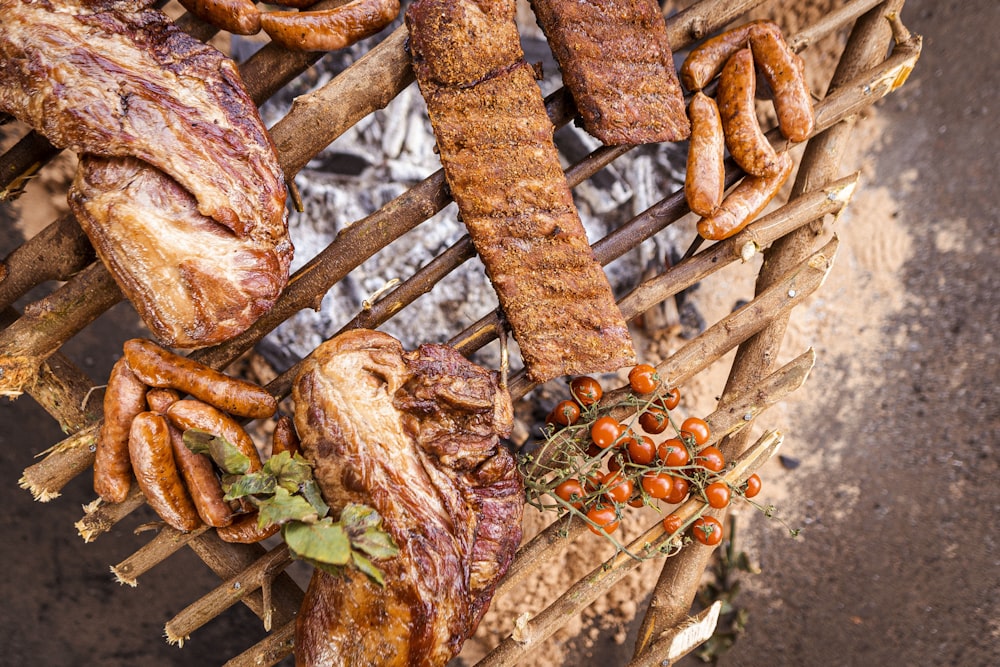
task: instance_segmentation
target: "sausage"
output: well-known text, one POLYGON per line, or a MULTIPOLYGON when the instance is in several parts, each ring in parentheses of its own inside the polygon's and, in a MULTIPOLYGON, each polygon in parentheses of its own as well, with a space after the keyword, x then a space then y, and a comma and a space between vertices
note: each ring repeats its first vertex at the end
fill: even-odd
POLYGON ((398 0, 354 0, 334 9, 296 12, 290 11, 267 12, 261 15, 261 26, 275 44, 291 50, 308 51, 327 51, 341 49, 380 31, 398 16, 400 7, 398 0))
POLYGON ((814 126, 814 116, 811 95, 805 80, 803 60, 790 49, 776 25, 768 23, 760 26, 750 33, 750 45, 757 68, 768 84, 773 94, 773 101, 781 134, 792 141, 801 142, 808 138, 814 126))
POLYGON ((112 366, 103 403, 104 417, 97 437, 94 470, 94 490, 105 502, 120 503, 126 499, 132 481, 132 467, 129 457, 129 433, 134 416, 146 410, 146 397, 147 387, 130 371, 123 357, 112 366))
POLYGON ((692 128, 689 146, 685 180, 685 194, 690 210, 702 216, 710 216, 722 201, 725 188, 725 142, 720 114, 715 101, 701 92, 696 92, 690 103, 688 113, 692 128))
POLYGON ((229 415, 214 407, 198 400, 186 399, 172 404, 167 411, 167 417, 179 430, 199 429, 223 438, 233 445, 251 461, 247 472, 260 471, 262 464, 259 454, 251 438, 239 423, 229 415))
POLYGON ((274 431, 272 437, 272 449, 271 456, 286 451, 293 455, 300 451, 300 443, 291 418, 286 415, 282 415, 277 419, 274 431))
POLYGON ((218 536, 225 542, 236 543, 255 543, 268 538, 278 533, 280 529, 279 524, 272 524, 264 528, 258 528, 258 512, 254 511, 239 516, 228 526, 217 529, 218 536))
POLYGON ((714 78, 718 75, 733 54, 749 45, 750 34, 768 21, 755 21, 732 29, 709 39, 692 49, 682 64, 679 73, 680 80, 686 89, 692 92, 700 91, 714 78))
POLYGON ((749 174, 757 176, 774 176, 779 170, 777 154, 761 129, 755 107, 756 79, 752 52, 748 47, 735 52, 723 68, 717 93, 717 102, 722 122, 726 145, 734 160, 749 174))
POLYGON ((138 378, 151 387, 170 388, 185 392, 230 414, 252 418, 264 418, 273 415, 277 409, 277 400, 265 389, 251 382, 228 376, 194 360, 173 353, 146 339, 131 339, 124 343, 124 355, 129 367, 138 378))
POLYGON ((241 35, 252 35, 258 33, 261 28, 260 17, 261 13, 252 0, 179 0, 180 4, 195 16, 210 24, 228 32, 241 35))
POLYGON ((721 240, 736 234, 759 214, 775 195, 790 175, 793 167, 793 160, 788 152, 778 155, 779 169, 776 175, 769 177, 758 177, 749 175, 729 193, 715 213, 700 220, 697 225, 698 232, 703 238, 711 240, 721 240))
POLYGON ((174 461, 167 419, 161 415, 147 411, 139 414, 132 421, 129 439, 129 452, 138 484, 145 496, 147 502, 167 524, 184 533, 201 526, 201 522, 191 499, 184 487, 174 461))

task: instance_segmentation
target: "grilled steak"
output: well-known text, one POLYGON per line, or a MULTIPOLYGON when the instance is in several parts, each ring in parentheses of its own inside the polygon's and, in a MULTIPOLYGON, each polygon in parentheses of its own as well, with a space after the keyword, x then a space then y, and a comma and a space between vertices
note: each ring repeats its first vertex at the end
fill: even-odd
POLYGON ((245 329, 271 305, 286 283, 292 248, 287 233, 283 176, 271 141, 231 59, 177 29, 165 14, 128 0, 0 0, 0 110, 30 124, 57 146, 81 153, 81 165, 70 196, 70 204, 100 256, 148 325, 164 344, 180 347, 197 347, 219 342, 245 329))
POLYGON ((564 83, 574 99, 586 130, 607 145, 632 144, 684 140, 691 132, 667 34, 665 22, 658 3, 648 0, 531 0, 531 5, 561 70, 564 83))
POLYGON ((628 330, 600 265, 594 258, 553 144, 553 129, 531 67, 524 61, 514 18, 515 4, 507 0, 418 0, 409 6, 406 17, 416 78, 427 105, 447 181, 518 344, 530 378, 539 383, 561 375, 613 371, 635 361, 628 330))
POLYGON ((506 571, 520 540, 523 486, 512 456, 498 440, 510 431, 512 416, 509 394, 498 383, 497 374, 476 366, 447 346, 427 344, 409 353, 389 334, 355 329, 321 345, 306 359, 293 387, 295 422, 303 453, 314 465, 314 475, 334 513, 351 501, 372 506, 383 516, 383 525, 400 547, 400 555, 377 563, 386 580, 382 588, 354 569, 337 576, 316 570, 297 619, 295 645, 296 665, 353 666, 444 665, 473 633, 486 610, 499 577, 506 571))

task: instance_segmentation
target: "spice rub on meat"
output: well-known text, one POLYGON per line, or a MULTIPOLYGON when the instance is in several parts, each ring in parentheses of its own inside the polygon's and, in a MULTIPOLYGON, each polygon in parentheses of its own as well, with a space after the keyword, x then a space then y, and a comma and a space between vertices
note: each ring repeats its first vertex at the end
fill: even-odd
POLYGON ((314 465, 314 475, 333 514, 352 502, 375 507, 401 552, 395 557, 377 561, 386 581, 382 588, 358 570, 346 569, 339 577, 317 569, 312 578, 296 623, 295 652, 297 666, 429 666, 446 664, 475 630, 491 600, 497 582, 509 566, 521 537, 523 485, 513 457, 499 441, 512 428, 512 404, 496 373, 477 366, 445 345, 424 345, 408 353, 394 337, 376 331, 352 330, 322 344, 305 361, 293 387, 296 426, 304 456, 314 465))
POLYGON ((654 0, 531 0, 531 5, 561 70, 564 84, 572 95, 586 130, 607 145, 624 145, 683 140, 690 135, 690 127, 661 8, 654 0))
POLYGON ((240 333, 272 305, 286 283, 293 249, 287 233, 284 180, 274 147, 231 59, 177 29, 167 16, 138 0, 0 0, 0 110, 32 126, 57 146, 79 152, 82 160, 70 196, 71 207, 116 281, 161 342, 175 347, 199 347, 220 342, 240 333))
POLYGON ((426 103, 447 181, 518 344, 530 379, 539 383, 562 375, 614 371, 635 361, 627 326, 616 304, 603 269, 594 258, 553 143, 553 129, 531 66, 524 61, 514 17, 515 4, 507 0, 418 0, 409 6, 405 16, 416 78, 426 103))

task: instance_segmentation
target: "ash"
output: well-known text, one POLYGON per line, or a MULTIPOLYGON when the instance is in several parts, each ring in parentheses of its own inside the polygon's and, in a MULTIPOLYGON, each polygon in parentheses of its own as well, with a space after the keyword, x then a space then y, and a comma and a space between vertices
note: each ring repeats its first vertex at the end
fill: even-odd
MULTIPOLYGON (((303 212, 290 211, 289 226, 295 249, 294 272, 331 243, 340 230, 370 214, 441 168, 423 98, 414 82, 386 107, 362 119, 314 158, 294 179, 303 203, 303 212)), ((333 335, 361 310, 363 302, 395 279, 403 281, 467 233, 453 203, 363 263, 327 292, 316 310, 302 310, 270 333, 257 348, 277 368, 288 368, 333 335)), ((649 145, 637 147, 574 189, 574 197, 587 234, 592 243, 677 189, 683 183, 686 143, 649 145)), ((411 349, 428 342, 444 342, 499 306, 479 258, 473 258, 444 278, 435 287, 380 327, 411 349)), ((294 98, 325 84, 375 45, 378 36, 326 56, 261 108, 263 119, 269 128, 288 112, 294 98)), ((677 257, 674 227, 669 227, 604 268, 618 298, 641 281, 645 270, 663 266, 665 257, 677 257)), ((528 62, 541 62, 544 79, 538 82, 545 96, 562 86, 558 68, 534 21, 522 23, 522 42, 528 62)), ((555 132, 555 140, 565 167, 579 160, 601 144, 572 123, 555 132)), ((500 364, 499 345, 494 343, 475 354, 476 362, 496 369, 500 364)), ((235 56, 242 59, 258 45, 234 41, 235 56)), ((514 341, 509 338, 512 370, 521 366, 514 341)))

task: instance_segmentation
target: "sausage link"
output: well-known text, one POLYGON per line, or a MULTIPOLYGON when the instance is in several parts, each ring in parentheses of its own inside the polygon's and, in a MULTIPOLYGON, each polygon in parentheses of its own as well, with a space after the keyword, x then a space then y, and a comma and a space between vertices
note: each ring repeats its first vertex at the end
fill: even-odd
POLYGON ((252 0, 179 0, 180 4, 195 16, 210 24, 228 32, 241 35, 252 35, 258 33, 261 28, 260 17, 261 13, 252 0))
POLYGON ((696 92, 690 103, 688 111, 692 129, 689 146, 685 180, 685 194, 690 210, 702 216, 710 216, 722 202, 725 188, 725 142, 720 114, 715 101, 701 92, 696 92))
POLYGON ((264 418, 273 415, 277 409, 277 401, 267 390, 251 382, 228 376, 194 360, 175 354, 146 339, 131 339, 124 343, 124 355, 129 367, 138 378, 151 387, 170 388, 187 393, 228 413, 251 418, 264 418))
POLYGON ((249 473, 259 471, 262 466, 259 454, 251 438, 239 423, 229 415, 216 408, 201 401, 190 399, 185 399, 172 404, 167 411, 167 417, 179 430, 199 429, 224 438, 250 459, 249 473))
POLYGON ((183 532, 191 531, 202 524, 191 499, 183 485, 174 460, 167 419, 153 412, 142 412, 132 421, 129 440, 129 452, 138 484, 148 503, 167 524, 183 532))
POLYGON ((792 141, 799 142, 806 140, 814 127, 814 116, 811 95, 805 80, 803 60, 789 48, 777 26, 773 24, 766 24, 751 32, 750 44, 756 66, 768 84, 773 94, 773 100, 780 130, 785 137, 792 141))
POLYGON ((225 542, 234 543, 255 543, 268 538, 278 533, 280 529, 279 524, 272 524, 262 529, 258 527, 258 513, 254 511, 239 516, 228 526, 217 529, 218 536, 225 542))
POLYGON ((132 467, 129 457, 129 434, 132 422, 136 415, 146 410, 146 396, 147 388, 129 369, 124 359, 120 359, 114 365, 111 371, 103 403, 104 417, 97 437, 94 470, 94 490, 105 502, 120 503, 126 499, 132 481, 132 467))
POLYGON ((750 34, 768 21, 755 21, 729 30, 709 39, 692 49, 682 64, 679 73, 681 82, 687 90, 694 92, 702 90, 711 80, 717 76, 734 53, 749 45, 750 34))
POLYGON ((293 455, 300 451, 300 443, 291 418, 286 415, 281 415, 276 422, 274 431, 272 437, 272 456, 286 451, 293 455))
POLYGON ((789 153, 785 152, 778 156, 779 170, 776 175, 769 177, 758 177, 749 175, 729 193, 715 213, 700 220, 697 226, 698 232, 703 238, 711 240, 721 240, 734 235, 755 219, 771 200, 788 178, 792 171, 793 161, 789 153))
POLYGON ((146 395, 146 401, 150 411, 163 415, 165 415, 170 406, 180 398, 180 393, 172 389, 156 388, 151 388, 146 395))
POLYGON ((747 173, 757 176, 774 176, 779 170, 777 154, 761 129, 755 107, 756 78, 752 53, 749 47, 738 51, 731 57, 722 70, 717 95, 717 102, 722 122, 726 145, 733 158, 747 173))
POLYGON ((398 16, 400 7, 398 0, 354 0, 334 9, 296 12, 288 11, 277 11, 261 14, 261 26, 275 44, 291 50, 308 51, 329 51, 344 48, 380 31, 398 16))

